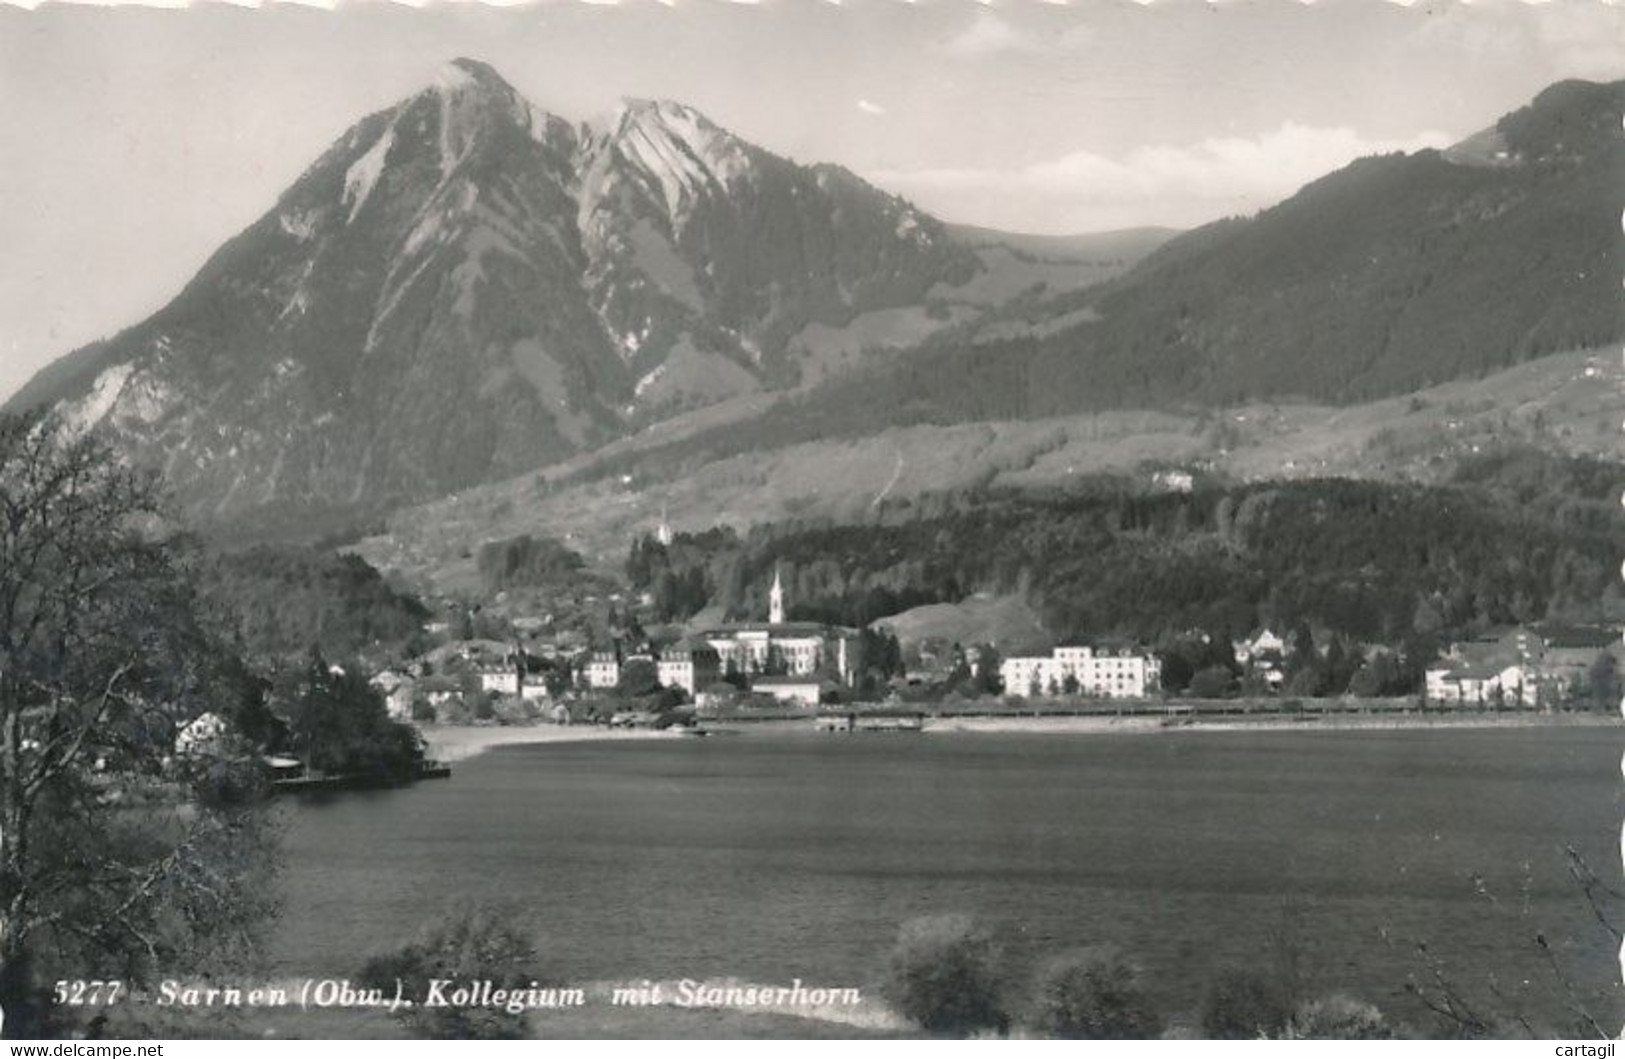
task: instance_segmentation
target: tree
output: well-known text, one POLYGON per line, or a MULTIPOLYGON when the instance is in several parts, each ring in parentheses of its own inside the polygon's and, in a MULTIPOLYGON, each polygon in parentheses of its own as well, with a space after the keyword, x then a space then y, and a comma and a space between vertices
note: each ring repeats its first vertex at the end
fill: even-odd
POLYGON ((1189 686, 1189 692, 1193 697, 1205 699, 1214 699, 1230 697, 1234 684, 1234 675, 1228 668, 1220 665, 1214 665, 1201 670, 1194 675, 1189 686))
POLYGON ((1310 664, 1297 669, 1286 682, 1285 690, 1288 695, 1298 697, 1317 697, 1324 694, 1328 685, 1324 672, 1318 664, 1310 664))
POLYGON ((1186 653, 1186 645, 1181 643, 1175 645, 1162 654, 1161 686, 1164 691, 1179 692, 1187 689, 1196 672, 1195 666, 1186 653))
POLYGON ((1312 633, 1307 623, 1301 621, 1293 631, 1291 653, 1289 657, 1289 672, 1294 674, 1303 669, 1318 664, 1318 655, 1312 633))
POLYGON ((967 654, 960 642, 954 642, 951 648, 950 656, 951 660, 950 671, 945 682, 948 687, 957 689, 962 688, 969 684, 973 675, 967 654))
POLYGON ((1299 1040, 1386 1040, 1398 1036, 1378 1008, 1342 993, 1300 1002, 1282 1033, 1283 1038, 1299 1040))
POLYGON ((1587 671, 1586 686, 1591 703, 1598 708, 1612 709, 1620 702, 1620 680, 1615 659, 1611 653, 1605 651, 1600 653, 1587 671))
POLYGON ((760 675, 775 676, 784 676, 789 674, 789 661, 785 654, 784 649, 779 645, 770 641, 768 645, 766 656, 760 670, 760 675))
POLYGON ((1391 651, 1376 651, 1354 675, 1349 684, 1350 693, 1362 697, 1375 697, 1399 694, 1406 690, 1407 680, 1399 661, 1391 651))
POLYGON ((269 909, 264 882, 272 861, 254 784, 260 775, 255 747, 232 735, 234 716, 253 710, 261 689, 222 643, 221 629, 194 589, 191 548, 171 528, 154 478, 129 470, 99 441, 39 415, 0 417, 0 998, 8 1034, 37 1035, 51 1026, 36 979, 121 977, 136 985, 173 966, 194 975, 254 938, 269 909), (224 734, 176 754, 178 731, 210 711, 224 722, 224 734))
POLYGON ((1253 1039, 1279 1036, 1293 1013, 1294 1001, 1292 987, 1278 976, 1252 967, 1226 966, 1219 969, 1207 984, 1200 1003, 1199 1020, 1202 1036, 1216 1040, 1253 1039))
POLYGON ((930 1033, 961 1035, 1002 1026, 1007 1022, 999 996, 999 950, 991 934, 963 915, 940 915, 911 919, 903 924, 889 962, 887 977, 882 991, 898 1011, 930 1033))
POLYGON ((435 1039, 519 1039, 528 1035, 525 1014, 486 1004, 430 1006, 423 1003, 434 980, 459 983, 489 981, 495 990, 550 989, 559 984, 539 971, 540 962, 533 940, 513 924, 521 918, 516 910, 482 906, 450 911, 424 930, 419 938, 397 950, 369 959, 358 973, 362 984, 392 997, 398 985, 414 1005, 395 1012, 413 1033, 435 1039))
POLYGON ((424 751, 415 728, 391 719, 382 693, 359 673, 339 666, 330 666, 318 650, 312 649, 303 668, 283 676, 274 695, 275 707, 285 717, 289 732, 289 749, 315 772, 363 777, 382 782, 404 782, 416 776, 424 751))
POLYGON ((992 643, 985 643, 979 647, 978 667, 975 677, 974 685, 979 694, 994 695, 1003 691, 1001 673, 1001 656, 992 643))
POLYGON ((1347 691, 1355 669, 1362 662, 1359 653, 1349 650, 1341 637, 1333 637, 1328 647, 1323 666, 1324 684, 1321 694, 1329 696, 1340 695, 1347 691))
POLYGON ((1070 1039, 1143 1039, 1155 1037, 1160 1029, 1159 1021, 1151 1007, 1137 969, 1113 946, 1099 946, 1056 957, 1043 967, 1036 979, 1032 1018, 1035 1028, 1052 1037, 1070 1039))
POLYGON ((621 668, 617 690, 621 695, 631 697, 640 697, 653 694, 660 689, 657 664, 647 659, 634 659, 625 663, 621 668))

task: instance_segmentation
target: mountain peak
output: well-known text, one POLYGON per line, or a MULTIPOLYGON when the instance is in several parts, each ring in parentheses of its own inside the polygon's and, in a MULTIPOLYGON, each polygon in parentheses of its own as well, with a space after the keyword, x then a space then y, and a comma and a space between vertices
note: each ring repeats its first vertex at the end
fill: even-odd
POLYGON ((461 56, 440 66, 429 85, 399 105, 397 114, 413 107, 430 107, 438 111, 437 123, 442 173, 448 173, 478 145, 515 127, 540 143, 566 151, 574 149, 574 135, 570 123, 534 105, 487 63, 461 56))
POLYGON ((715 129, 714 124, 696 109, 686 104, 668 99, 652 99, 636 97, 621 97, 616 112, 616 124, 629 120, 651 120, 701 123, 715 129))
POLYGON ((706 188, 727 188, 747 175, 752 165, 745 143, 692 107, 669 100, 623 98, 609 121, 606 139, 620 155, 658 185, 669 215, 677 219, 687 203, 706 193, 706 188))
POLYGON ((974 269, 969 254, 915 240, 880 195, 828 194, 820 175, 745 142, 685 104, 670 100, 626 99, 610 123, 584 127, 538 109, 488 64, 463 57, 427 70, 413 93, 355 122, 256 222, 222 248, 176 298, 155 315, 71 360, 24 391, 28 403, 48 402, 114 436, 135 460, 167 468, 181 503, 210 521, 260 523, 258 511, 368 513, 564 459, 676 412, 790 383, 800 372, 799 334, 810 327, 923 302, 928 291, 974 269))
POLYGON ((437 69, 431 82, 420 94, 437 97, 444 103, 470 110, 492 109, 504 113, 516 113, 528 109, 529 105, 515 88, 492 67, 484 62, 467 58, 458 58, 443 64, 437 69))
POLYGON ((515 90, 494 68, 485 62, 465 57, 459 57, 443 64, 436 73, 435 88, 455 90, 471 87, 500 90, 513 95, 515 90))

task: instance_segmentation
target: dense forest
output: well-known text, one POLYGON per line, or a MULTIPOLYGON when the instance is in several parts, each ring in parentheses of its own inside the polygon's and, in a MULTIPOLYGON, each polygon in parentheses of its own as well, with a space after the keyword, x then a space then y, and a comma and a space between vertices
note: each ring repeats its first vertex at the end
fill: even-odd
POLYGON ((514 538, 487 542, 479 548, 476 558, 476 566, 486 591, 494 592, 516 587, 541 587, 567 584, 578 579, 585 567, 584 558, 556 539, 522 534, 514 538))
POLYGON ((792 618, 862 625, 920 604, 958 601, 975 592, 1017 593, 1032 601, 1057 640, 1124 638, 1161 645, 1199 630, 1227 637, 1265 626, 1312 629, 1356 644, 1421 645, 1510 623, 1555 619, 1582 621, 1625 618, 1625 601, 1610 574, 1625 519, 1611 498, 1625 467, 1518 451, 1469 460, 1446 487, 1428 487, 1345 480, 1210 486, 1188 493, 1150 492, 1125 480, 1098 477, 1066 491, 943 494, 885 504, 872 522, 860 525, 790 523, 758 527, 743 538, 727 530, 678 537, 667 547, 647 537, 633 544, 626 569, 634 587, 652 592, 660 619, 681 618, 713 605, 729 616, 757 616, 775 567, 785 579, 792 618))
POLYGON ((300 657, 317 645, 328 657, 341 659, 401 649, 417 636, 429 614, 418 599, 391 586, 377 570, 360 558, 317 547, 258 545, 244 550, 215 553, 204 566, 202 581, 204 592, 233 615, 248 656, 278 662, 300 657))

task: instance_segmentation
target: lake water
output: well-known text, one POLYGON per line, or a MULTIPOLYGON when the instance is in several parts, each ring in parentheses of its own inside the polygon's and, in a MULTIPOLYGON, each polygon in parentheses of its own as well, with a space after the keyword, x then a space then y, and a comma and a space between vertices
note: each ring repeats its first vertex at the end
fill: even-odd
POLYGON ((1621 797, 1618 732, 1556 728, 1494 731, 1218 732, 1108 736, 1027 734, 797 735, 505 747, 460 764, 452 781, 293 805, 288 815, 284 918, 273 956, 281 974, 352 973, 365 955, 398 945, 452 903, 500 899, 528 919, 553 970, 573 980, 733 976, 760 981, 872 985, 901 921, 924 913, 968 912, 1005 932, 1017 960, 1097 941, 1115 942, 1141 963, 1166 1011, 1193 1006, 1205 977, 1221 962, 1258 964, 1277 937, 1322 988, 1346 988, 1402 1016, 1417 1012, 1403 988, 1408 977, 1433 973, 1415 945, 1425 943, 1442 971, 1488 1010, 1517 1006, 1553 1017, 1552 976, 1533 938, 1544 932, 1585 1004, 1616 1028, 1623 1013, 1612 941, 1568 874, 1564 847, 1574 845, 1606 881, 1617 884, 1621 797), (1491 1000, 1490 975, 1506 998, 1491 1000))

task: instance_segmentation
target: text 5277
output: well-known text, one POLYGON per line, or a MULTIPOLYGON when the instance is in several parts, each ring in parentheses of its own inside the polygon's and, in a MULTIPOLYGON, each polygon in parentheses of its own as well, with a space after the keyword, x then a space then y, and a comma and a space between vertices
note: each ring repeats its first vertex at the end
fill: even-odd
POLYGON ((124 984, 119 980, 59 980, 54 984, 53 997, 56 1005, 73 1006, 110 1006, 118 1003, 124 992, 124 984))

